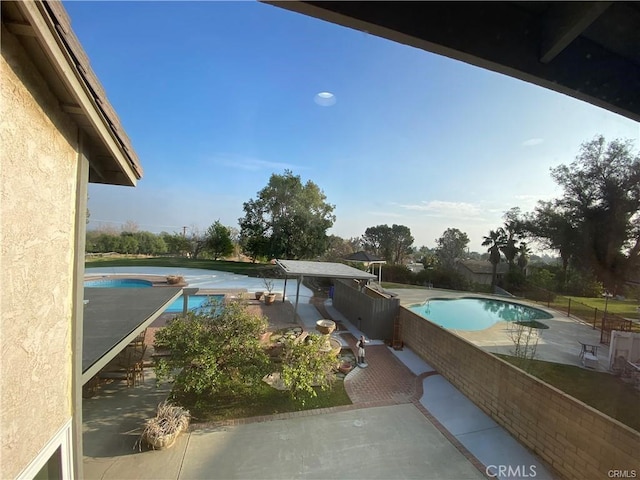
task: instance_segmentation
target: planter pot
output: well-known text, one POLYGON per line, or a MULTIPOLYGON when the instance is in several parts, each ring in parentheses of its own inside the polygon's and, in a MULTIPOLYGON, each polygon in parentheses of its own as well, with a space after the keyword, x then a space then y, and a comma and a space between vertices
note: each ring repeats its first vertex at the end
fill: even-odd
POLYGON ((270 305, 274 303, 276 298, 276 294, 270 293, 265 295, 265 303, 266 305, 270 305))
POLYGON ((341 373, 346 374, 350 372, 353 368, 353 367, 350 362, 344 362, 340 364, 339 368, 338 368, 341 373))
POLYGON ((182 283, 184 282, 184 278, 182 276, 176 275, 170 275, 166 277, 167 283, 173 285, 177 284, 182 283))
POLYGON ((263 291, 256 291, 255 294, 255 298, 256 300, 260 300, 264 293, 263 291))

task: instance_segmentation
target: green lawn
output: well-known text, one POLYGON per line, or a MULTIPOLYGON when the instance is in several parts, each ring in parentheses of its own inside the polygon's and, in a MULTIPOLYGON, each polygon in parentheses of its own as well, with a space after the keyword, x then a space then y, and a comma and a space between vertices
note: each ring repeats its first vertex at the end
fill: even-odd
MULTIPOLYGON (((607 303, 607 311, 627 318, 632 318, 636 319, 640 318, 638 311, 639 304, 638 300, 633 299, 617 300, 610 298, 607 303)), ((605 308, 605 298, 575 297, 567 297, 575 301, 579 302, 603 312, 605 308)))
POLYGON ((100 267, 101 268, 128 266, 163 267, 194 268, 229 272, 251 276, 257 276, 259 269, 269 266, 265 264, 242 262, 237 262, 220 260, 216 261, 212 260, 194 260, 183 257, 164 257, 142 258, 116 257, 87 257, 84 265, 88 268, 100 267))
POLYGON ((317 397, 307 399, 304 405, 291 399, 288 392, 277 390, 265 384, 261 384, 255 393, 246 393, 235 396, 224 396, 220 395, 210 396, 178 395, 174 400, 189 410, 193 418, 193 423, 198 423, 276 414, 344 405, 350 405, 351 402, 344 388, 344 381, 336 380, 331 389, 326 391, 318 390, 317 397))
MULTIPOLYGON (((634 429, 640 432, 640 415, 638 415, 638 405, 640 405, 640 391, 636 389, 630 384, 611 374, 590 370, 575 366, 554 363, 537 360, 532 360, 533 365, 529 373, 552 385, 566 393, 634 429)), ((513 364, 517 364, 517 358, 504 355, 496 355, 513 364)))

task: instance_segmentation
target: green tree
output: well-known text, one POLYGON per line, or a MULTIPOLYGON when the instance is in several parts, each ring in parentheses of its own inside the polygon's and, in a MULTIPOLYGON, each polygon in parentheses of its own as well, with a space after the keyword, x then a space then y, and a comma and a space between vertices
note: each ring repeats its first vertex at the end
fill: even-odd
POLYGON ((504 242, 500 249, 508 263, 510 273, 514 269, 518 252, 517 242, 519 241, 523 231, 523 219, 522 221, 519 207, 514 207, 504 214, 505 221, 503 229, 505 233, 504 242))
POLYGON ((368 227, 362 237, 362 244, 365 251, 379 257, 384 258, 387 262, 391 262, 391 228, 387 225, 379 225, 372 227, 368 227))
POLYGON ((414 239, 409 228, 403 225, 398 225, 394 224, 391 228, 391 232, 392 244, 391 243, 393 257, 392 258, 392 264, 400 264, 404 263, 405 257, 412 253, 412 247, 414 239))
POLYGON ((183 234, 177 233, 170 234, 167 232, 162 232, 160 236, 164 242, 168 253, 175 255, 185 256, 190 250, 190 245, 188 240, 183 234))
POLYGON ((440 268, 445 269, 453 270, 454 267, 457 260, 466 258, 466 250, 470 240, 466 233, 463 232, 456 228, 448 228, 440 238, 436 239, 436 254, 440 268))
POLYGON ((570 165, 561 165, 551 170, 552 178, 564 189, 563 197, 556 202, 575 218, 580 235, 579 253, 598 278, 612 292, 621 287, 630 271, 636 268, 640 262, 640 154, 633 152, 631 141, 615 140, 607 144, 603 136, 597 136, 592 140, 582 144, 578 156, 570 165))
POLYGON ((138 253, 138 241, 133 233, 123 232, 121 235, 121 239, 119 253, 130 254, 134 254, 138 253))
POLYGON ((506 237, 504 230, 501 227, 496 230, 491 230, 488 236, 483 237, 483 241, 482 245, 488 247, 489 259, 492 265, 492 276, 491 289, 493 293, 496 284, 497 274, 497 266, 501 259, 501 248, 504 246, 506 237))
POLYGON ((144 231, 140 231, 130 234, 138 241, 138 253, 152 255, 166 253, 167 249, 166 244, 160 235, 156 235, 150 232, 144 231))
POLYGON ((521 242, 518 249, 518 253, 517 264, 523 274, 525 274, 527 265, 528 265, 530 256, 531 255, 531 251, 525 242, 521 242))
POLYGON ((323 350, 323 339, 320 335, 310 334, 301 342, 291 339, 285 339, 283 351, 281 377, 285 386, 289 389, 290 395, 304 404, 306 398, 317 396, 316 387, 324 390, 330 387, 333 379, 332 371, 336 364, 336 358, 329 352, 323 350))
POLYGON ((243 204, 245 216, 239 219, 241 243, 245 252, 254 259, 261 256, 295 259, 312 258, 325 252, 327 245, 327 231, 333 224, 336 218, 333 214, 334 206, 326 202, 326 196, 315 183, 308 181, 303 186, 300 176, 294 176, 291 171, 285 170, 283 175, 273 174, 270 178, 268 185, 259 192, 256 199, 251 199, 243 204))
POLYGON ((412 247, 414 240, 408 227, 394 224, 391 228, 387 225, 381 225, 367 228, 362 238, 363 248, 370 253, 383 258, 390 264, 398 264, 402 263, 406 256, 412 252, 412 247))
POLYGON ((178 391, 211 394, 219 393, 232 394, 244 391, 248 385, 257 384, 270 369, 268 358, 260 342, 260 335, 266 331, 267 322, 264 317, 249 312, 244 302, 237 300, 223 304, 212 302, 196 312, 189 312, 185 315, 178 316, 156 334, 155 344, 159 347, 170 350, 172 355, 157 363, 156 372, 159 380, 172 380, 178 391))
POLYGON ((228 256, 232 254, 234 250, 234 246, 231 237, 231 233, 230 229, 221 224, 219 220, 218 220, 208 228, 205 234, 206 249, 212 254, 215 261, 219 258, 228 256))
POLYGON ((546 290, 551 291, 555 290, 555 286, 556 280, 555 276, 552 272, 545 268, 539 268, 534 270, 532 274, 528 278, 529 283, 533 285, 546 290))
POLYGON ((578 223, 571 212, 556 203, 540 201, 532 214, 527 215, 523 227, 527 234, 542 243, 545 248, 559 251, 562 264, 562 271, 560 281, 561 289, 563 289, 567 278, 570 261, 573 257, 579 256, 580 233, 578 223))
POLYGON ((332 262, 341 262, 348 256, 356 252, 357 251, 351 241, 335 235, 329 235, 327 241, 327 250, 320 256, 320 260, 332 262))

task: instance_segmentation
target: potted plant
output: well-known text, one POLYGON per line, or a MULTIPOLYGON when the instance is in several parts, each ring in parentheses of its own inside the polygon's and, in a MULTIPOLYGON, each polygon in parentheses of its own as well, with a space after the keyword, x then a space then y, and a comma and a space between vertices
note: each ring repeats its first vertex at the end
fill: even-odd
POLYGON ((264 294, 264 291, 256 291, 255 294, 255 298, 256 300, 260 300, 264 294))
POLYGON ((274 303, 276 298, 276 294, 272 292, 272 291, 274 287, 274 280, 266 277, 263 277, 263 281, 265 285, 267 292, 265 295, 265 303, 266 305, 270 305, 274 303))

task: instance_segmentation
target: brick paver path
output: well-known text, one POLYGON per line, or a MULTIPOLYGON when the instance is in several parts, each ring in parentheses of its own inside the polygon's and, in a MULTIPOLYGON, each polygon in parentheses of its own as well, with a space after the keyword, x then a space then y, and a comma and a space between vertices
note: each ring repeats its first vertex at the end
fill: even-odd
MULTIPOLYGON (((366 347, 366 360, 369 366, 365 368, 355 367, 345 379, 345 390, 354 404, 373 403, 378 404, 394 404, 409 403, 419 400, 422 394, 422 376, 416 376, 384 345, 370 345, 366 347)), ((356 338, 348 331, 337 321, 338 327, 338 332, 343 331, 340 335, 357 356, 356 338)), ((312 302, 319 311, 322 317, 334 320, 324 306, 324 298, 313 297, 312 302)))
MULTIPOLYGON (((367 368, 356 367, 345 379, 345 390, 354 404, 376 401, 382 401, 389 404, 411 403, 416 397, 417 384, 418 377, 411 372, 408 368, 391 353, 385 345, 370 345, 365 347, 367 368)), ((344 333, 340 335, 357 355, 356 339, 351 333, 344 333)), ((422 392, 420 387, 420 396, 422 392)))

